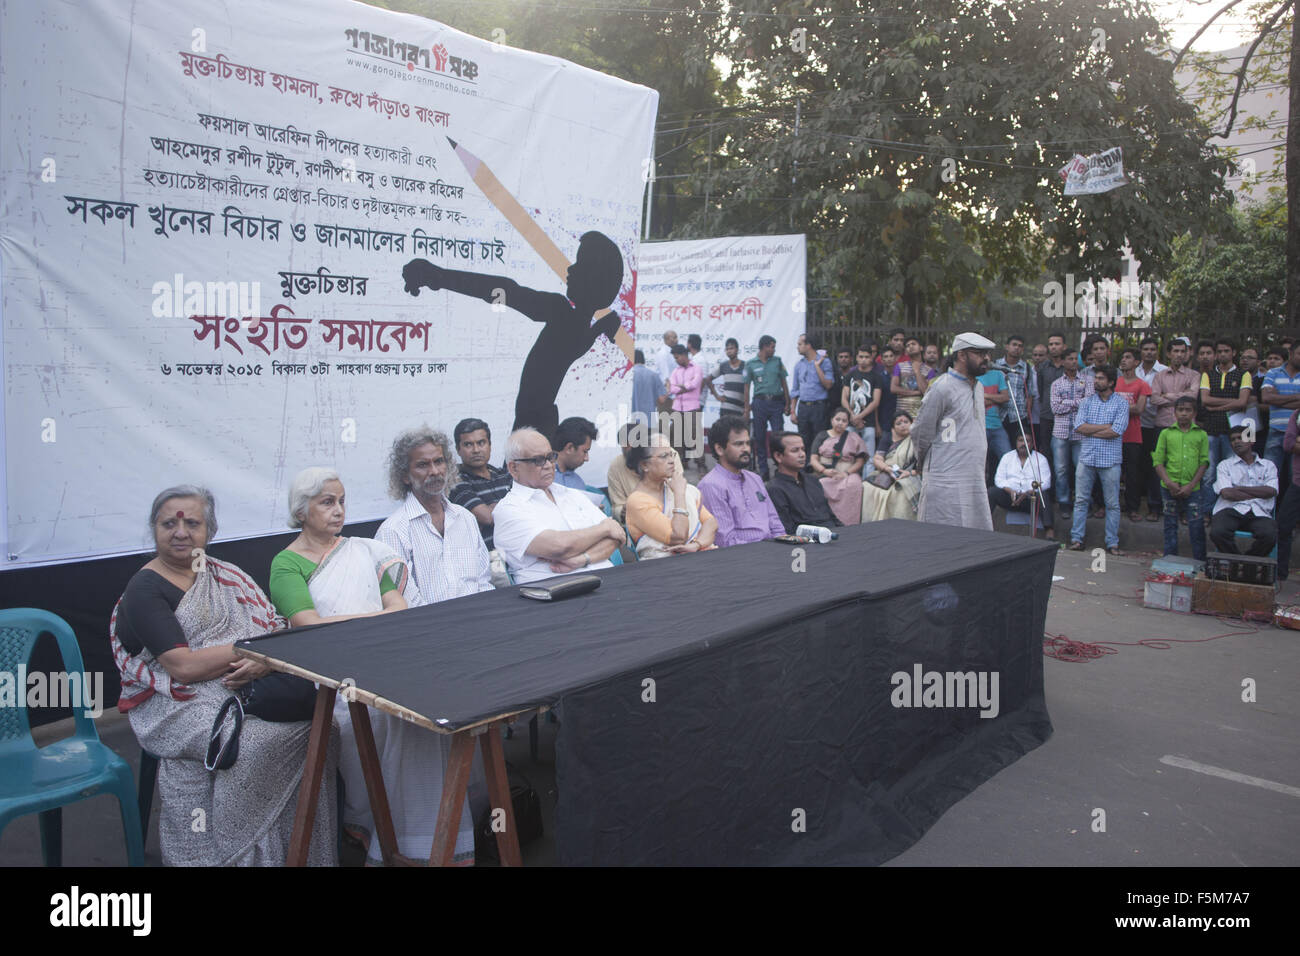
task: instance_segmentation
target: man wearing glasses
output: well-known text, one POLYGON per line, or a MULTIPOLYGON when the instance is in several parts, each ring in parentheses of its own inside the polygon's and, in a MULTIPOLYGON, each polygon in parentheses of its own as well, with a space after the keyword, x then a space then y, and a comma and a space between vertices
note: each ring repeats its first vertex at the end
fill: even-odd
POLYGON ((547 438, 535 429, 522 427, 511 434, 506 442, 506 464, 515 484, 494 510, 494 541, 518 585, 562 574, 611 567, 608 557, 626 540, 621 524, 605 516, 584 493, 555 483, 555 463, 558 457, 547 438))

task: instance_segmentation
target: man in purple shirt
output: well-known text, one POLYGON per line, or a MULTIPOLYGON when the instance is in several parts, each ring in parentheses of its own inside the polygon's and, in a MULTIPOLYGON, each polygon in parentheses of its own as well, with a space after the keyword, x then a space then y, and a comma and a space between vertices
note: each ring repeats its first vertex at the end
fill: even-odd
POLYGON ((698 487, 704 507, 715 516, 718 526, 715 542, 720 548, 768 539, 785 533, 785 529, 760 477, 748 469, 751 463, 751 439, 747 421, 737 416, 722 416, 709 428, 709 447, 719 464, 699 481, 698 487))

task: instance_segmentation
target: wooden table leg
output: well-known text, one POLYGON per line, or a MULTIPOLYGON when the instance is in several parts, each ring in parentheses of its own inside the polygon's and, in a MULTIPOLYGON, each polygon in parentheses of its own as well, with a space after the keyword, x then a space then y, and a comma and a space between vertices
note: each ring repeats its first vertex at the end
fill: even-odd
POLYGON ((522 866, 522 860, 504 756, 500 723, 491 726, 487 732, 480 737, 480 742, 494 823, 498 818, 495 812, 499 809, 504 811, 504 827, 496 831, 499 857, 502 866, 522 866))
POLYGON ((473 741, 469 732, 463 731, 452 735, 450 753, 444 778, 441 799, 435 829, 435 834, 429 861, 429 866, 450 866, 453 862, 459 828, 466 797, 473 756, 473 741))
MULTIPOLYGON (((320 686, 317 691, 311 731, 299 789, 296 811, 287 861, 288 866, 305 866, 315 821, 315 812, 328 752, 329 737, 332 727, 332 714, 336 691, 333 687, 320 686)), ((342 813, 341 807, 336 811, 342 813)))
POLYGON ((349 701, 349 710, 369 799, 370 808, 385 865, 391 866, 406 860, 399 857, 391 813, 369 716, 369 709, 363 704, 356 701, 349 701))

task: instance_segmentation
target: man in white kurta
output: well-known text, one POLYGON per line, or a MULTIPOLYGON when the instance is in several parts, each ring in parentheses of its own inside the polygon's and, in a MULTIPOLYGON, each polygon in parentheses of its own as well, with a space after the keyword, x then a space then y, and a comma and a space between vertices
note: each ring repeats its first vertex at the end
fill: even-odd
POLYGON ((911 436, 923 477, 918 519, 929 523, 993 530, 984 478, 987 447, 983 388, 976 379, 989 368, 989 352, 995 343, 975 333, 963 333, 954 340, 952 367, 930 383, 911 431, 911 436))
MULTIPOLYGON (((450 441, 444 433, 423 426, 397 436, 389 456, 389 493, 403 502, 377 529, 375 540, 391 547, 406 564, 412 580, 419 588, 419 596, 410 602, 413 608, 492 589, 487 551, 474 515, 448 500, 446 492, 455 474, 450 441)), ((400 854, 416 859, 427 859, 431 853, 451 739, 377 710, 371 712, 371 723, 400 854)), ((473 822, 487 806, 486 781, 480 760, 472 766, 467 803, 458 826, 454 862, 465 865, 473 860, 473 822)), ((345 735, 353 746, 339 758, 347 788, 345 810, 374 825, 348 717, 345 735)), ((367 860, 376 864, 382 857, 377 837, 371 837, 367 860)))

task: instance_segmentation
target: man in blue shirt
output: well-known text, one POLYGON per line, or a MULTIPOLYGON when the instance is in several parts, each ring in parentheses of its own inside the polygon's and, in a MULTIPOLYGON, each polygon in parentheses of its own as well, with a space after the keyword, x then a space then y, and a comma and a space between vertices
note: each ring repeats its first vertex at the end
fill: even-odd
POLYGON ((634 359, 632 389, 632 420, 654 428, 658 421, 657 417, 658 401, 666 395, 664 384, 657 372, 646 365, 644 351, 637 349, 634 353, 634 359))
POLYGON ((1289 351, 1289 357, 1285 364, 1277 368, 1269 369, 1264 376, 1259 401, 1269 407, 1269 425, 1264 457, 1274 464, 1285 488, 1290 481, 1289 456, 1285 455, 1282 444, 1292 412, 1300 407, 1300 346, 1293 346, 1289 351))
POLYGON ((1011 451, 1011 444, 1007 434, 1003 427, 999 410, 1010 400, 1005 373, 992 368, 978 376, 977 380, 983 389, 985 400, 985 423, 988 451, 986 466, 986 484, 992 484, 997 466, 1005 455, 1011 451))
POLYGON ((1076 488, 1070 550, 1082 550, 1090 498, 1095 480, 1100 479, 1106 511, 1105 528, 1106 548, 1111 555, 1121 555, 1118 545, 1120 518, 1119 486, 1122 457, 1122 437, 1129 424, 1130 406, 1127 400, 1114 392, 1118 376, 1114 366, 1100 364, 1093 369, 1094 391, 1081 402, 1074 416, 1074 430, 1083 437, 1076 475, 1076 488))
POLYGON ((793 370, 793 395, 796 405, 790 416, 804 442, 806 451, 810 455, 814 437, 828 425, 827 401, 834 384, 834 375, 830 358, 819 355, 820 342, 814 334, 804 334, 799 337, 797 349, 802 357, 793 370))
POLYGON ((598 433, 595 423, 581 417, 570 417, 559 423, 551 442, 552 450, 557 453, 555 483, 581 491, 586 489, 586 483, 577 473, 576 469, 589 460, 589 450, 598 433))

